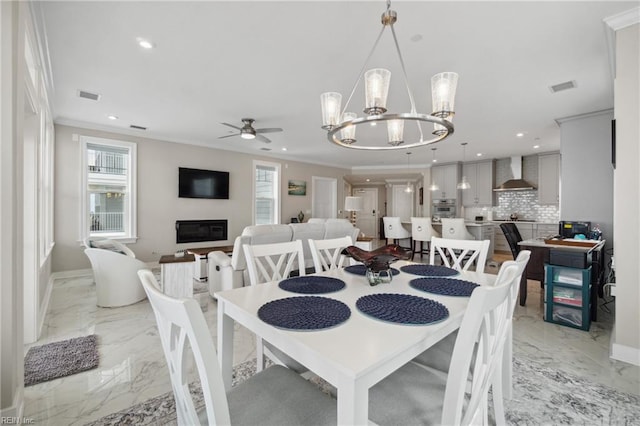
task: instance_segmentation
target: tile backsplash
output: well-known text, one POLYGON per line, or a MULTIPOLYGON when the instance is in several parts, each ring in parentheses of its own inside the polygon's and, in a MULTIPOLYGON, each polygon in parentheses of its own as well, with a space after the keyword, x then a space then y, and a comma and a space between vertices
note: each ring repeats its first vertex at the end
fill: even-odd
MULTIPOLYGON (((496 220, 501 219, 508 219, 512 213, 516 213, 520 219, 534 220, 538 222, 555 223, 559 221, 560 214, 558 205, 540 205, 538 201, 538 190, 531 190, 529 191, 516 191, 496 192, 494 195, 496 204, 492 207, 469 207, 464 210, 464 217, 471 220, 478 216, 491 217, 496 220)), ((522 177, 526 180, 535 184, 538 180, 538 156, 523 156, 522 173, 522 177)), ((513 178, 511 171, 509 158, 496 160, 496 184, 499 184, 509 179, 513 178)))

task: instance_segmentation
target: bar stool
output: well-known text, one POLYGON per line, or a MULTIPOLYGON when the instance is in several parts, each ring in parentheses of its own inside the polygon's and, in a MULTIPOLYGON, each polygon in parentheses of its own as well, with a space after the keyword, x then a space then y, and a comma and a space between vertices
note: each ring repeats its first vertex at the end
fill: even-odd
POLYGON ((383 217, 384 228, 385 232, 385 239, 393 239, 393 244, 399 245, 399 241, 402 239, 409 239, 409 247, 412 247, 411 233, 403 227, 401 222, 400 217, 383 217))
POLYGON ((413 246, 412 244, 413 255, 412 260, 416 253, 416 243, 420 242, 420 257, 422 260, 423 254, 429 254, 431 237, 434 236, 438 237, 441 235, 432 228, 431 218, 427 217, 411 217, 413 246), (425 241, 427 246, 426 251, 424 248, 425 241))

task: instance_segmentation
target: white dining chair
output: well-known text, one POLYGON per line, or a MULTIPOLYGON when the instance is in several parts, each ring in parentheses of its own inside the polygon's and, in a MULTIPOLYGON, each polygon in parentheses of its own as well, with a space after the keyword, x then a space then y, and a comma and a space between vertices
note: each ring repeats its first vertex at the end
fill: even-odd
POLYGON ((464 218, 441 218, 441 237, 443 238, 461 240, 473 240, 476 238, 467 230, 464 218))
POLYGON ((439 233, 433 229, 431 222, 431 218, 427 217, 411 217, 412 230, 411 233, 413 241, 412 249, 414 257, 417 252, 416 249, 416 243, 420 241, 420 248, 419 253, 422 260, 423 254, 429 254, 431 238, 434 236, 439 237, 439 233), (425 242, 427 245, 427 250, 424 249, 425 242))
MULTIPOLYGON (((475 289, 470 297, 461 325, 458 331, 451 357, 451 367, 446 375, 421 366, 413 362, 409 362, 370 389, 369 394, 369 419, 379 425, 424 425, 428 424, 461 425, 488 423, 488 393, 496 379, 496 371, 501 368, 503 350, 508 330, 507 313, 509 309, 511 285, 518 274, 518 266, 513 263, 502 267, 494 286, 482 286, 475 289)), ((499 409, 494 412, 496 425, 505 424, 504 411, 499 409)))
POLYGON ((319 273, 323 271, 334 270, 342 268, 347 257, 342 254, 342 250, 349 246, 354 245, 351 236, 344 236, 346 237, 339 238, 316 240, 308 240, 314 263, 315 272, 319 273))
MULTIPOLYGON (((502 264, 499 275, 510 265, 516 265, 517 271, 510 285, 509 302, 506 314, 508 325, 507 335, 504 347, 504 369, 497 370, 493 386, 494 404, 494 409, 500 413, 503 409, 502 400, 507 399, 512 399, 513 353, 512 349, 513 335, 513 316, 518 295, 520 281, 530 257, 531 251, 523 250, 519 254, 515 261, 507 261, 502 264)), ((436 372, 447 374, 451 366, 451 358, 458 332, 455 331, 413 359, 412 362, 436 372)))
POLYGON ((409 239, 410 241, 409 247, 413 246, 412 245, 411 240, 411 234, 408 230, 403 227, 400 217, 392 217, 385 216, 383 219, 384 231, 384 235, 386 240, 393 239, 393 243, 399 245, 401 239, 409 239))
POLYGON ((281 366, 272 366, 236 386, 226 394, 216 352, 207 323, 197 302, 190 298, 176 299, 162 294, 151 270, 140 270, 138 274, 155 315, 160 339, 167 363, 175 401, 178 425, 227 425, 231 424, 246 425, 264 424, 275 425, 315 425, 319 424, 336 425, 336 402, 320 391, 317 387, 290 370, 281 366), (191 348, 202 390, 205 406, 198 411, 189 388, 189 371, 190 357, 186 356, 187 346, 191 348))
POLYGON ((300 276, 305 275, 303 244, 301 240, 295 240, 293 241, 280 243, 253 245, 245 244, 243 247, 247 263, 247 268, 251 285, 288 278, 292 272, 297 270, 300 276))
MULTIPOLYGON (((302 240, 295 240, 289 242, 254 245, 243 245, 250 282, 252 286, 288 278, 293 271, 298 271, 299 276, 306 276, 302 240)), ((256 335, 256 351, 257 371, 262 371, 265 365, 265 354, 275 362, 301 373, 308 371, 308 369, 295 361, 269 343, 263 340, 260 336, 256 335)))
POLYGON ((469 270, 469 269, 475 261, 475 271, 483 272, 485 267, 490 244, 490 240, 460 240, 432 237, 430 251, 430 264, 434 265, 436 253, 439 256, 445 266, 461 271, 469 270))

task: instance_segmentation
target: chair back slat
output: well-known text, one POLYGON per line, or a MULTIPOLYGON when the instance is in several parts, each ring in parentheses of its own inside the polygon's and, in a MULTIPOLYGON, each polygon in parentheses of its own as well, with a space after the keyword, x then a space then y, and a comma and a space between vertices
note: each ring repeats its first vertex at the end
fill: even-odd
POLYGON ((248 244, 243 246, 247 263, 247 268, 249 275, 251 285, 255 285, 271 281, 280 280, 289 277, 293 271, 298 270, 301 276, 305 275, 304 254, 301 239, 289 242, 257 245, 253 246, 248 244))
POLYGON ((347 256, 341 254, 342 250, 347 247, 353 245, 350 235, 340 238, 316 240, 310 240, 308 241, 314 264, 315 272, 318 273, 324 270, 333 270, 344 267, 343 266, 347 256))
POLYGON ((231 424, 228 404, 220 370, 218 364, 217 354, 206 322, 198 303, 193 298, 178 299, 169 297, 161 293, 157 282, 152 272, 148 270, 139 270, 138 274, 155 314, 159 334, 168 367, 176 405, 177 421, 179 425, 201 424, 189 389, 188 376, 188 357, 186 357, 187 343, 191 347, 200 379, 209 424, 231 424))
POLYGON ((461 271, 466 271, 475 263, 477 271, 484 271, 489 250, 490 240, 456 240, 445 238, 432 237, 431 241, 430 260, 430 264, 435 264, 435 255, 438 254, 445 266, 461 271))

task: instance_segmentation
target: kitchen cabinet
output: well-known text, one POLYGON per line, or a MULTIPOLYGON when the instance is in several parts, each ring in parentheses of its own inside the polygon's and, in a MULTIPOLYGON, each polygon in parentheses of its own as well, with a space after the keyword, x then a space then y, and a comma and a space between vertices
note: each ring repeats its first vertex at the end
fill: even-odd
POLYGON ((435 166, 431 168, 431 181, 437 185, 439 189, 433 192, 432 199, 457 199, 457 186, 459 175, 458 171, 459 169, 458 164, 447 164, 449 165, 435 166))
POLYGON ((494 229, 494 225, 491 223, 467 223, 466 226, 467 230, 473 235, 476 240, 490 240, 489 252, 488 250, 487 260, 491 260, 493 257, 495 244, 494 243, 495 238, 494 229))
POLYGON ((462 190, 462 200, 464 206, 489 206, 493 204, 494 170, 494 161, 482 161, 484 162, 466 163, 462 165, 462 175, 465 176, 470 184, 470 188, 466 190, 462 190))
POLYGON ((544 154, 538 156, 538 202, 542 205, 548 205, 559 204, 560 188, 560 154, 555 153, 553 154, 544 154))

